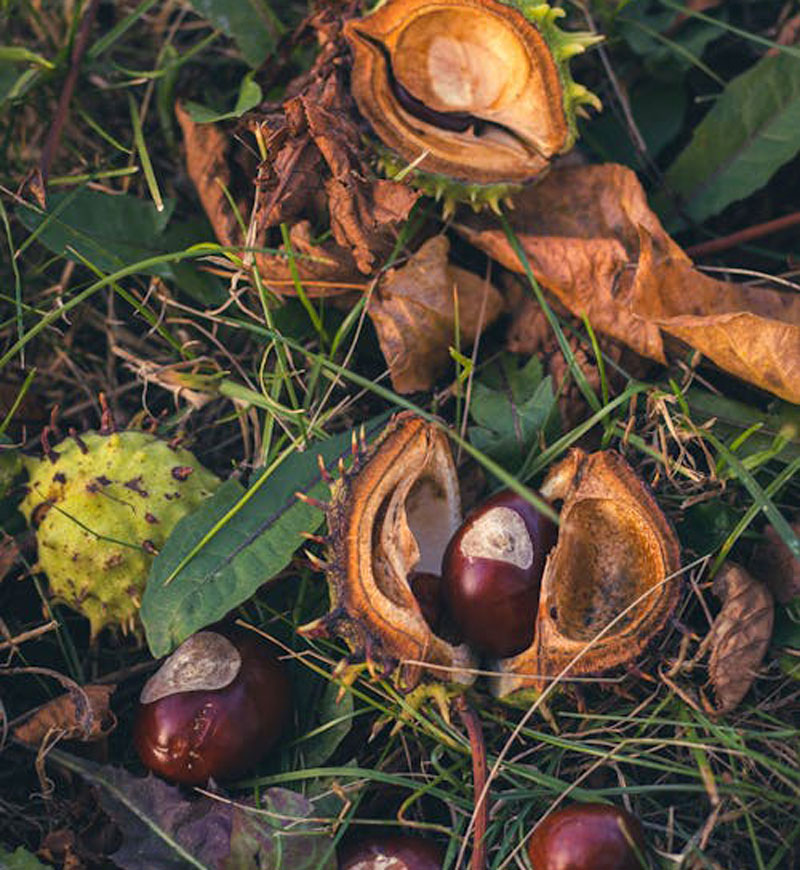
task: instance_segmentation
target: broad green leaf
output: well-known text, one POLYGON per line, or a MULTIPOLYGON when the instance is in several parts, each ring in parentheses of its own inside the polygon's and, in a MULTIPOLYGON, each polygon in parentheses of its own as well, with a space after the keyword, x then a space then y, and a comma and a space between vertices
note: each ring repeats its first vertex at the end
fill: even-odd
POLYGON ((615 27, 633 51, 641 57, 651 77, 664 81, 682 80, 689 69, 693 67, 700 68, 716 80, 716 74, 700 60, 704 51, 711 42, 725 35, 725 24, 721 19, 719 24, 695 19, 687 21, 675 32, 674 27, 676 15, 674 10, 664 8, 657 4, 635 1, 627 5, 617 17, 615 27))
POLYGON ((684 211, 699 222, 718 213, 731 203, 745 198, 765 185, 776 171, 800 152, 800 59, 786 54, 763 58, 728 84, 714 106, 696 128, 691 141, 666 174, 666 184, 681 197, 684 211))
MULTIPOLYGON (((256 476, 247 491, 235 481, 225 482, 200 510, 184 518, 176 527, 152 565, 142 604, 141 615, 152 654, 156 657, 164 656, 194 632, 219 619, 254 594, 257 589, 284 568, 304 541, 303 532, 315 532, 324 519, 322 511, 297 499, 298 490, 320 501, 328 496, 327 486, 322 482, 317 459, 319 453, 330 468, 349 450, 351 434, 346 432, 290 455, 268 475, 263 471, 256 476)), ((367 424, 366 431, 370 435, 386 421, 384 416, 367 424)))
POLYGON ((225 112, 218 112, 202 104, 188 100, 182 104, 193 121, 201 124, 217 122, 241 117, 244 113, 254 108, 262 100, 262 92, 260 87, 253 79, 254 73, 250 72, 242 79, 236 103, 232 110, 225 112))
MULTIPOLYGON (((56 253, 75 259, 84 258, 103 272, 112 272, 138 261, 174 250, 179 250, 198 240, 213 238, 213 232, 205 222, 195 221, 184 224, 169 224, 174 208, 174 200, 165 200, 165 210, 159 212, 151 201, 127 195, 114 196, 85 188, 48 196, 48 210, 45 214, 32 206, 21 206, 16 213, 28 230, 37 233, 37 240, 56 253), (81 255, 76 257, 70 249, 81 255)), ((219 282, 189 263, 173 264, 165 263, 153 268, 152 273, 173 280, 194 297, 207 304, 217 304, 220 300, 219 282)))
POLYGON ((253 68, 259 67, 274 49, 284 28, 265 0, 191 0, 191 4, 197 12, 208 19, 236 42, 245 61, 253 68))
POLYGON ((174 201, 168 201, 164 210, 160 213, 150 201, 127 195, 115 196, 88 189, 81 189, 66 193, 55 194, 48 197, 48 210, 46 214, 25 205, 18 210, 18 216, 29 230, 38 231, 38 240, 55 253, 69 255, 67 248, 73 248, 99 269, 105 272, 112 272, 138 260, 163 252, 164 248, 158 242, 174 210, 174 201))
POLYGON ((469 412, 476 425, 469 428, 469 439, 474 446, 509 470, 519 471, 528 456, 535 447, 540 434, 554 418, 555 403, 550 376, 543 379, 541 364, 537 357, 532 357, 520 368, 515 355, 504 354, 497 363, 486 369, 479 380, 473 384, 469 412))
POLYGON ((103 765, 56 750, 53 755, 63 765, 77 773, 96 788, 100 804, 117 825, 123 836, 122 846, 110 856, 115 865, 126 870, 271 870, 335 870, 335 860, 327 832, 309 820, 312 805, 301 795, 282 788, 271 788, 262 792, 258 809, 245 800, 229 801, 194 794, 189 800, 181 790, 151 775, 145 778, 136 777, 119 768, 103 765))
POLYGON ((48 866, 39 861, 39 859, 22 847, 18 847, 14 852, 8 852, 0 845, 0 870, 47 870, 48 866))
MULTIPOLYGON (((653 78, 647 78, 632 88, 629 97, 631 109, 636 125, 644 140, 650 157, 655 158, 681 131, 687 103, 686 89, 681 82, 663 82, 653 78)), ((599 116, 581 123, 581 138, 606 162, 622 163, 635 169, 639 168, 641 160, 635 148, 623 119, 610 112, 604 112, 599 116)))

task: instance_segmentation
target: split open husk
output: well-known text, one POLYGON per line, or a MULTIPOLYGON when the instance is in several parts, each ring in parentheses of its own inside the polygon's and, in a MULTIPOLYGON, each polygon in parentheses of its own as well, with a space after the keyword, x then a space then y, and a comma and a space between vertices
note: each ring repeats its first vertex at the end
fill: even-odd
POLYGON ((567 61, 597 39, 592 35, 559 31, 554 22, 565 13, 544 3, 515 3, 498 0, 388 0, 364 18, 348 21, 344 31, 353 53, 351 88, 359 109, 384 147, 381 158, 390 176, 412 165, 414 175, 432 194, 494 205, 513 186, 530 180, 544 172, 553 156, 571 148, 575 138, 575 111, 584 102, 600 107, 597 98, 570 78, 567 61))
MULTIPOLYGON (((326 633, 344 638, 356 660, 363 659, 390 672, 399 662, 402 685, 412 688, 423 675, 469 685, 477 659, 467 646, 455 646, 434 632, 425 619, 408 582, 413 570, 438 574, 444 549, 461 522, 458 481, 448 439, 441 426, 406 412, 396 416, 378 440, 332 485, 332 499, 328 507, 325 567, 331 598, 331 612, 302 630, 305 634, 326 633)), ((593 674, 633 662, 667 621, 676 604, 679 590, 679 548, 676 536, 648 489, 618 452, 604 451, 588 455, 576 448, 547 475, 541 494, 552 503, 562 502, 558 540, 548 556, 543 577, 533 642, 525 652, 494 664, 493 692, 502 697, 527 689, 542 690, 554 677, 593 674)))
POLYGON ((474 679, 468 671, 476 662, 467 646, 454 646, 434 633, 426 621, 407 580, 412 570, 438 573, 444 548, 461 521, 459 485, 448 441, 442 429, 406 412, 395 417, 372 446, 355 457, 354 464, 332 484, 331 500, 327 510, 326 569, 331 601, 330 613, 300 630, 307 636, 330 633, 345 639, 354 657, 389 671, 400 663, 400 683, 408 688, 417 683, 427 664, 429 673, 443 680, 466 684, 474 679))
POLYGON ((634 661, 670 617, 678 600, 680 555, 677 537, 649 490, 624 459, 612 450, 589 455, 576 448, 547 475, 540 492, 550 501, 562 501, 558 540, 547 560, 542 581, 534 642, 524 653, 498 663, 492 691, 502 697, 526 688, 541 690, 555 677, 571 677, 602 672, 634 661))

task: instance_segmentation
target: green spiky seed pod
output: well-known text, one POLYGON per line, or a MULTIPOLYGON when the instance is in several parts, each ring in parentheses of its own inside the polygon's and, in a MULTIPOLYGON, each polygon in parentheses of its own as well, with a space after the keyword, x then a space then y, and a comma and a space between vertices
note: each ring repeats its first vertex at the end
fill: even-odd
POLYGON ((406 181, 443 201, 448 214, 458 201, 499 210, 499 204, 522 186, 545 173, 553 157, 571 149, 577 136, 576 117, 587 104, 600 109, 599 98, 571 78, 569 60, 600 39, 593 34, 561 31, 557 23, 565 11, 534 0, 386 0, 364 18, 348 21, 344 31, 353 52, 352 93, 378 141, 375 145, 380 167, 389 177, 406 181))
POLYGON ((82 613, 90 620, 92 639, 106 626, 116 626, 125 632, 137 629, 139 606, 152 560, 179 520, 201 504, 217 487, 220 479, 201 466, 190 451, 172 446, 153 435, 137 430, 106 434, 93 432, 63 440, 42 459, 24 457, 24 463, 29 475, 28 492, 19 509, 36 529, 39 567, 47 575, 53 597, 82 613))

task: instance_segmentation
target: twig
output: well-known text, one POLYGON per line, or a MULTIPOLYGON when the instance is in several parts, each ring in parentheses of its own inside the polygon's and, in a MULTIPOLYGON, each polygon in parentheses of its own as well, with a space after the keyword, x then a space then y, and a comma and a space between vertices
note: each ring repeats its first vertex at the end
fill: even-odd
POLYGON ((43 184, 46 184, 52 163, 60 142, 61 136, 68 112, 69 106, 77 81, 81 63, 88 45, 91 29, 99 4, 99 0, 90 0, 83 17, 73 44, 69 69, 60 95, 55 115, 42 150, 40 167, 43 184))
POLYGON ((56 628, 59 623, 55 620, 51 620, 50 622, 27 631, 0 643, 0 651, 15 647, 25 642, 36 638, 56 628))
POLYGON ((473 850, 471 859, 470 870, 486 870, 486 846, 485 839, 488 823, 488 792, 485 787, 487 779, 487 763, 485 742, 480 718, 461 695, 453 703, 467 732, 470 744, 473 767, 473 791, 475 795, 473 841, 473 850))
POLYGON ((791 227, 800 223, 800 210, 779 218, 755 225, 723 237, 700 243, 696 245, 686 248, 686 253, 691 257, 701 257, 709 254, 718 253, 765 236, 791 227))

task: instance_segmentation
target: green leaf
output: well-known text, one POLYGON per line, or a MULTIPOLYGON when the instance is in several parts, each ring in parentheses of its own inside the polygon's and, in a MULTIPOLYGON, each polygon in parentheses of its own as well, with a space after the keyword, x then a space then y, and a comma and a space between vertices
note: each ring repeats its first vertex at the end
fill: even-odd
POLYGON ((340 686, 337 682, 326 680, 320 698, 310 708, 311 721, 308 736, 299 744, 302 754, 303 766, 307 768, 322 767, 333 754, 341 742, 351 730, 354 705, 352 692, 348 692, 339 700, 340 686))
POLYGON ((55 253, 70 255, 68 248, 72 248, 103 272, 112 272, 138 260, 163 252, 164 247, 157 241, 165 229, 174 208, 174 201, 169 201, 166 208, 160 213, 151 202, 129 195, 115 196, 88 189, 80 189, 67 193, 48 196, 48 211, 44 213, 27 204, 19 208, 18 215, 25 226, 32 232, 38 231, 38 240, 55 253))
POLYGON ((694 19, 686 21, 678 31, 674 30, 676 15, 674 10, 643 2, 632 2, 625 7, 624 12, 617 17, 616 27, 631 49, 643 59, 645 66, 651 77, 664 81, 681 81, 689 69, 696 67, 718 80, 712 69, 703 64, 701 59, 705 50, 711 42, 725 35, 726 27, 724 21, 713 22, 694 19))
POLYGON ((541 364, 537 357, 531 357, 521 368, 515 355, 505 353, 498 361, 483 372, 481 379, 473 384, 469 415, 477 425, 469 428, 469 440, 478 449, 509 470, 518 471, 535 446, 540 434, 555 416, 555 400, 550 376, 543 378, 541 364))
MULTIPOLYGON (((687 99, 685 88, 681 83, 665 82, 648 78, 634 85, 629 96, 630 106, 636 125, 644 140, 650 157, 656 157, 681 131, 686 110, 687 99)), ((624 120, 613 113, 603 113, 598 117, 581 123, 581 136, 604 161, 622 163, 636 169, 640 167, 640 158, 634 146, 624 120)))
MULTIPOLYGON (((85 188, 81 188, 70 192, 48 195, 48 212, 43 212, 25 203, 16 213, 24 225, 51 251, 79 261, 82 257, 104 272, 112 272, 138 261, 174 250, 178 250, 203 239, 213 239, 213 232, 206 222, 194 221, 183 224, 169 224, 174 208, 174 201, 166 199, 164 211, 159 212, 151 201, 127 195, 114 196, 85 188)), ((212 304, 221 301, 219 282, 189 263, 173 264, 163 263, 147 272, 173 280, 201 302, 212 304)))
POLYGON ((35 856, 22 847, 18 847, 14 852, 8 852, 0 845, 0 867, 3 870, 47 870, 48 866, 39 861, 35 856))
MULTIPOLYGON (((711 110, 696 128, 691 141, 666 174, 666 183, 671 190, 680 195, 685 212, 698 222, 718 213, 731 203, 745 198, 765 185, 776 171, 800 152, 800 59, 786 54, 763 58, 752 67, 729 83, 711 110)), ((663 211, 666 201, 662 200, 657 205, 663 211)))
POLYGON ((198 13, 204 16, 236 42, 245 61, 253 68, 259 67, 276 47, 277 40, 285 28, 264 0, 191 0, 192 5, 198 13))
POLYGON ((238 118, 259 104, 262 98, 262 92, 260 86, 253 80, 254 72, 247 73, 241 83, 235 107, 231 110, 226 112, 218 112, 197 102, 187 101, 183 105, 193 121, 202 124, 211 123, 238 118))
MULTIPOLYGON (((156 658, 165 655, 193 633, 219 619, 254 594, 259 587, 283 569, 304 541, 303 532, 315 532, 324 519, 322 511, 297 499, 296 492, 300 491, 313 498, 324 500, 329 493, 321 478, 317 457, 319 453, 330 469, 349 451, 351 434, 346 432, 299 452, 293 452, 270 473, 261 471, 246 491, 236 480, 224 483, 202 508, 180 521, 152 565, 140 612, 151 652, 156 658)), ((365 426, 368 434, 382 426, 386 419, 383 415, 365 426)))
POLYGON ((55 69, 56 65, 40 55, 33 52, 26 48, 18 46, 0 46, 0 63, 31 63, 42 67, 49 70, 55 69))

